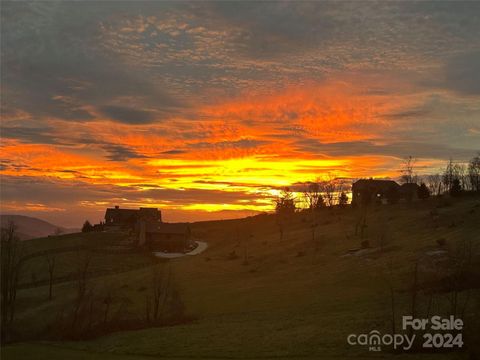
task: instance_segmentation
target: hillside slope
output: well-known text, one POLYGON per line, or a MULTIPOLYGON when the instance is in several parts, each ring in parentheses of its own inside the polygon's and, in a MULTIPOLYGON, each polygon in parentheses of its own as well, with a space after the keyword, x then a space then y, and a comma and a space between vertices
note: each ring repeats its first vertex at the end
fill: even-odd
POLYGON ((66 234, 80 231, 77 229, 71 229, 58 226, 37 218, 27 216, 19 215, 0 215, 1 228, 6 227, 9 222, 13 222, 17 227, 18 231, 18 235, 21 240, 26 240, 36 238, 45 237, 50 235, 59 234, 66 234))
POLYGON ((295 214, 286 222, 282 238, 275 217, 266 215, 236 220, 196 223, 191 226, 194 236, 209 243, 208 249, 200 255, 160 262, 135 249, 120 251, 116 248, 127 239, 114 234, 98 233, 68 235, 28 241, 28 253, 55 249, 58 263, 53 299, 49 301, 45 275, 34 284, 29 273, 46 273, 46 258, 39 256, 31 259, 21 280, 22 288, 18 294, 17 328, 23 330, 23 340, 47 339, 52 342, 15 344, 2 350, 5 359, 21 359, 44 353, 50 359, 84 356, 129 358, 133 356, 168 359, 257 359, 266 358, 315 359, 374 358, 413 359, 469 359, 478 354, 475 339, 480 311, 480 200, 475 198, 443 201, 431 200, 410 205, 374 206, 368 210, 365 237, 371 247, 365 251, 351 252, 360 247, 361 237, 354 232, 360 215, 358 209, 325 209, 315 214, 316 232, 312 234, 312 220, 307 212, 295 214), (441 274, 450 267, 449 259, 460 259, 463 253, 472 263, 465 287, 457 287, 455 311, 462 316, 467 325, 464 332, 467 351, 436 353, 397 354, 387 348, 376 354, 361 346, 350 347, 345 340, 349 333, 367 333, 373 329, 386 333, 391 330, 391 287, 393 288, 397 330, 401 323, 401 316, 410 313, 413 272, 417 263, 419 291, 416 297, 417 315, 436 314, 445 316, 452 311, 452 288, 448 278, 441 274), (181 300, 180 308, 194 320, 173 326, 159 326, 148 322, 145 315, 153 295, 152 282, 157 268, 170 273, 181 300), (72 331, 70 313, 78 291, 78 279, 70 276, 85 254, 70 248, 81 244, 91 248, 90 276, 86 286, 90 298, 85 307, 85 326, 88 331, 77 341, 61 337, 72 331), (110 299, 107 321, 103 321, 106 307, 106 299, 110 299), (88 315, 92 305, 98 307, 98 315, 88 315), (437 273, 440 287, 436 289, 431 285, 437 273), (100 331, 108 325, 112 327, 107 332, 94 334, 93 328, 100 331), (435 256, 445 254, 440 263, 435 256))

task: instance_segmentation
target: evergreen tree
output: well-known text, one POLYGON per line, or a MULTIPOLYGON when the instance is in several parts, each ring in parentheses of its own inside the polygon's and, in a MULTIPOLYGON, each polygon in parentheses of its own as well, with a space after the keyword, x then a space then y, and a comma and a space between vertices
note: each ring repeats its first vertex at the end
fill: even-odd
POLYGON ((430 195, 430 191, 426 185, 426 184, 422 182, 419 187, 418 190, 418 198, 421 199, 427 199, 430 195))
POLYGON ((457 177, 456 179, 454 179, 450 189, 450 195, 454 197, 457 197, 461 195, 462 189, 460 181, 457 177))
POLYGON ((86 220, 82 227, 82 232, 84 232, 84 233, 93 231, 93 227, 91 223, 87 220, 86 220))
POLYGON ((340 206, 344 206, 347 205, 348 201, 348 197, 345 192, 342 191, 339 197, 339 204, 340 206))

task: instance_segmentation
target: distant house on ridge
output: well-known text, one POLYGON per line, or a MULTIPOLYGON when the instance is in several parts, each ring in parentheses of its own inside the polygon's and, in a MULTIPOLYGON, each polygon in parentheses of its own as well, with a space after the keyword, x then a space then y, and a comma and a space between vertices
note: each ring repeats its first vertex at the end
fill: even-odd
POLYGON ((398 183, 392 180, 370 179, 361 179, 352 184, 352 205, 373 203, 379 203, 384 204, 397 202, 402 199, 408 201, 414 200, 418 198, 418 185, 414 183, 407 183, 400 186, 398 183))
POLYGON ((166 223, 162 222, 161 211, 156 208, 122 209, 117 205, 113 208, 107 208, 105 214, 105 220, 104 227, 105 231, 115 232, 119 231, 133 233, 135 237, 135 242, 137 246, 144 246, 151 250, 158 251, 179 252, 183 252, 192 247, 193 242, 190 239, 191 232, 188 224, 180 223, 166 223))

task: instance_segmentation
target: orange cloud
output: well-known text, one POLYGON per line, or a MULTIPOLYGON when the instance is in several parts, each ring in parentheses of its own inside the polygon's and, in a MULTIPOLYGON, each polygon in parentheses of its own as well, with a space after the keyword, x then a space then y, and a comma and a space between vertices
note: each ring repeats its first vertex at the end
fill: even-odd
MULTIPOLYGON (((394 126, 385 115, 404 105, 394 97, 382 93, 368 94, 363 89, 373 85, 364 80, 361 86, 341 80, 291 86, 277 92, 243 94, 237 97, 197 107, 195 117, 143 125, 130 125, 114 123, 109 120, 98 120, 82 123, 47 119, 52 144, 29 144, 14 140, 4 142, 2 151, 7 162, 2 171, 2 175, 57 179, 71 182, 72 186, 109 186, 122 195, 94 199, 88 194, 68 206, 100 210, 111 202, 116 202, 124 206, 157 206, 177 214, 180 210, 192 215, 201 212, 231 214, 272 210, 272 197, 277 189, 295 183, 333 177, 352 178, 369 176, 378 177, 397 177, 399 159, 389 154, 356 155, 337 153, 333 154, 323 145, 336 144, 336 150, 369 141, 382 145, 382 134, 394 126), (183 192, 212 191, 212 198, 190 198, 188 203, 175 201, 161 195, 166 193, 151 193, 152 189, 183 192), (218 190, 226 194, 242 193, 250 198, 220 201, 218 190)), ((43 207, 32 201, 24 204, 24 209, 43 211, 43 207)), ((18 203, 12 203, 13 208, 18 209, 18 203)), ((55 209, 63 208, 56 204, 55 209)))

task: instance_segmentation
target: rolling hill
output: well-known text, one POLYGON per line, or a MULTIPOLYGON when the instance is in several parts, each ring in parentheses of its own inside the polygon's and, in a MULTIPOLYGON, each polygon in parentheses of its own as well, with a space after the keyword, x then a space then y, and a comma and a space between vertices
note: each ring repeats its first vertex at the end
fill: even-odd
POLYGON ((316 215, 317 233, 312 234, 310 213, 302 212, 290 216, 281 238, 275 215, 262 215, 243 219, 195 223, 191 225, 193 236, 209 243, 208 249, 199 255, 161 261, 147 252, 125 246, 129 236, 116 233, 78 233, 22 242, 29 257, 22 270, 15 323, 17 342, 2 348, 2 358, 15 360, 36 358, 43 359, 155 359, 344 359, 348 358, 417 359, 472 359, 479 354, 478 340, 480 312, 480 198, 465 199, 432 199, 412 204, 373 206, 368 210, 365 235, 369 243, 368 249, 361 249, 362 238, 354 233, 360 210, 349 207, 320 210, 316 215), (347 345, 347 335, 367 333, 374 329, 386 334, 392 329, 391 296, 394 296, 396 330, 401 326, 401 316, 410 313, 415 269, 418 269, 417 316, 446 315, 452 312, 452 299, 456 298, 454 311, 462 316, 466 324, 463 334, 466 346, 463 351, 399 353, 384 347, 380 353, 371 353, 367 347, 347 345), (190 320, 174 324, 153 322, 149 316, 155 292, 153 283, 158 273, 171 274, 171 283, 180 299, 176 311, 185 313, 190 320), (458 288, 459 278, 453 284, 445 272, 458 259, 469 260, 468 281, 458 288), (47 252, 55 259, 53 298, 49 300, 47 252), (85 263, 88 258, 87 282, 82 284, 78 271, 85 263), (76 309, 82 285, 82 306, 76 309))
POLYGON ((9 222, 13 222, 17 227, 18 235, 21 240, 27 240, 37 238, 46 237, 50 235, 59 234, 67 234, 72 233, 79 232, 79 229, 72 229, 66 228, 52 224, 46 221, 36 218, 27 216, 19 215, 5 215, 1 214, 0 216, 1 228, 5 227, 9 222))

